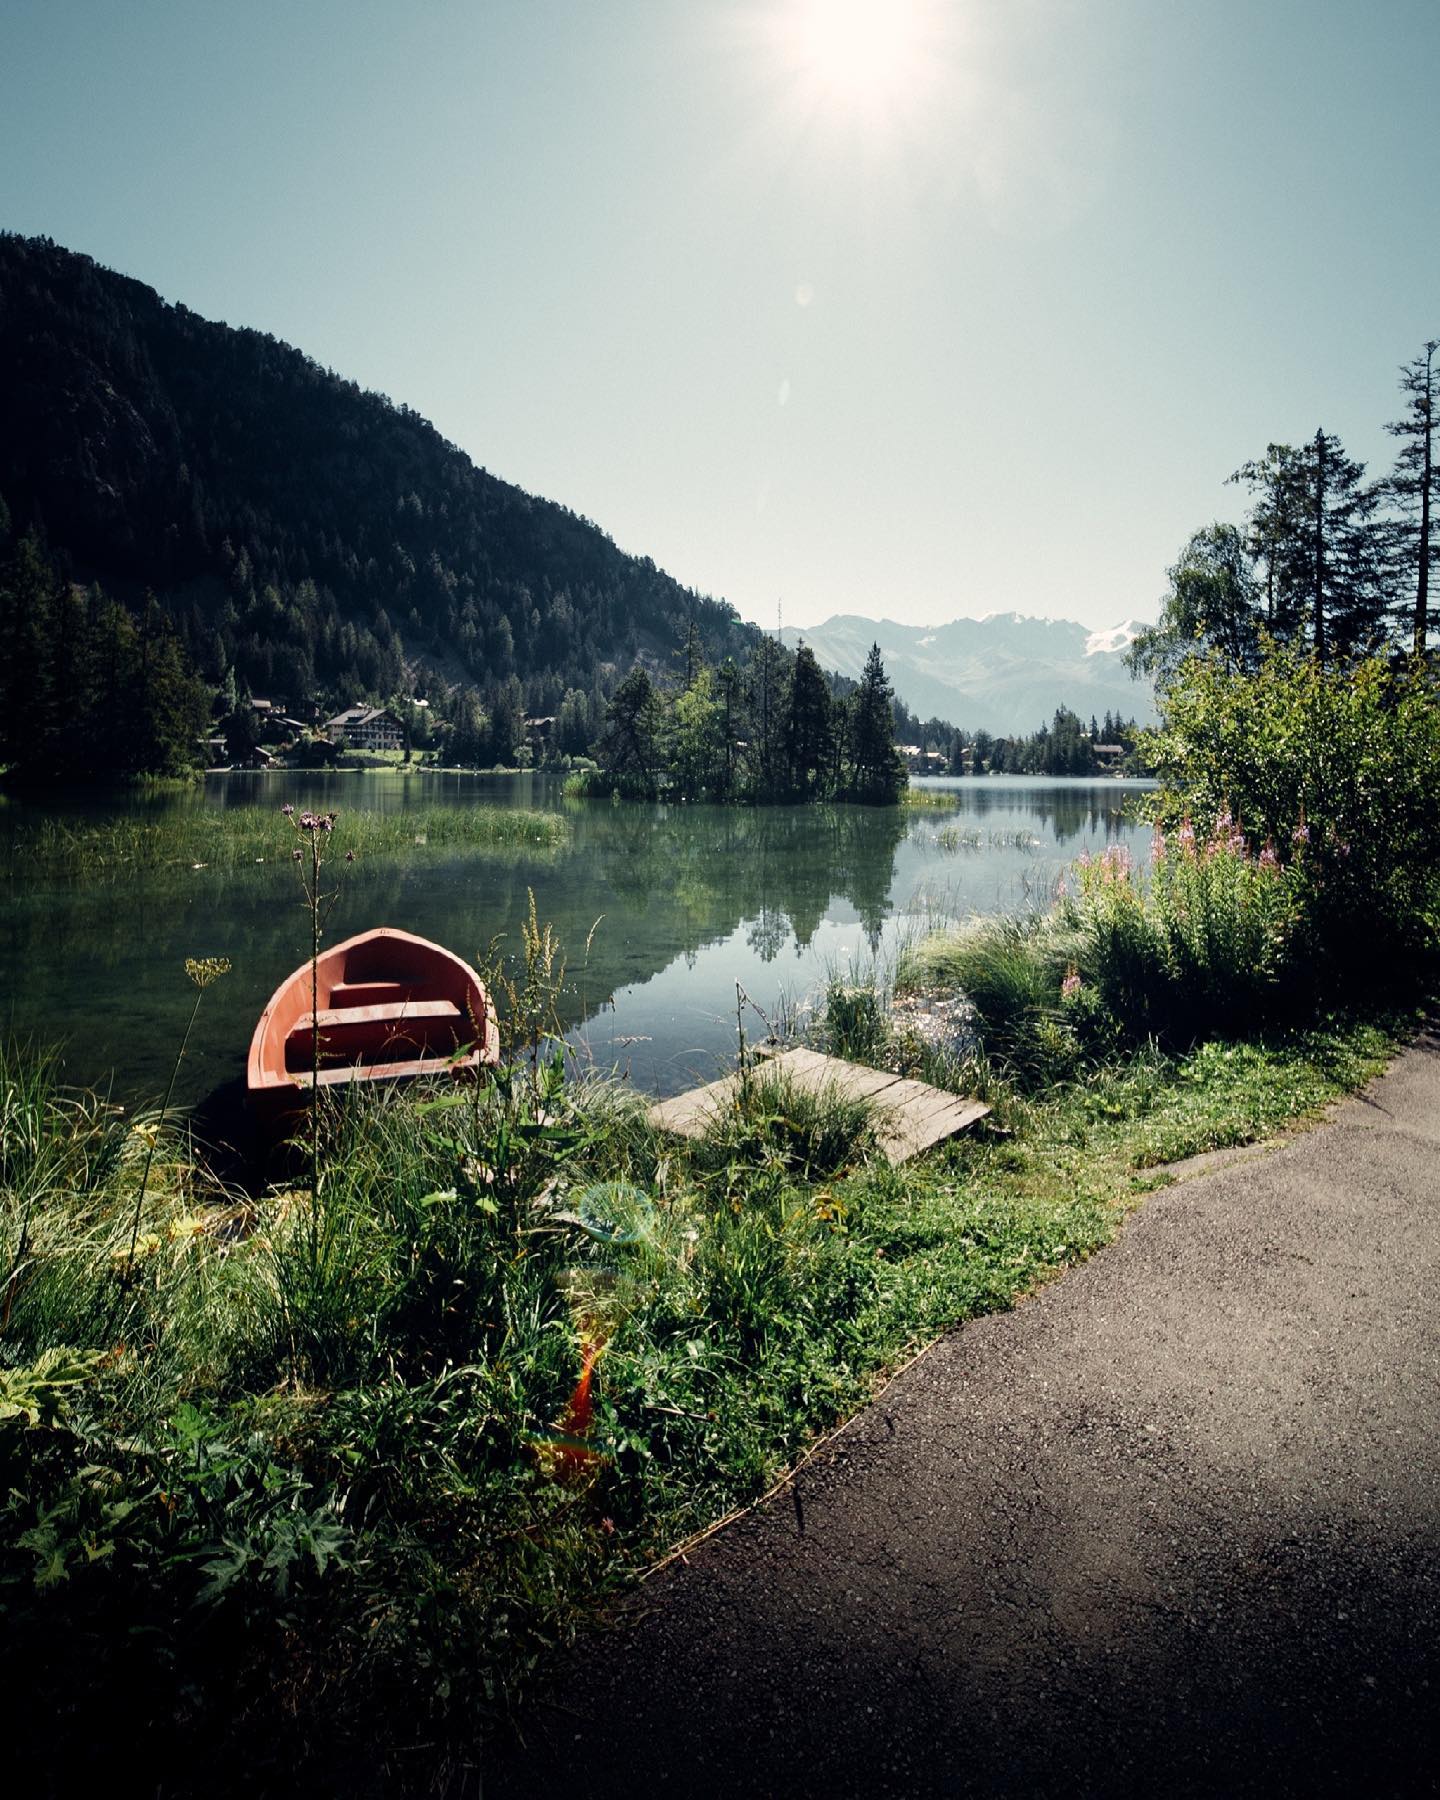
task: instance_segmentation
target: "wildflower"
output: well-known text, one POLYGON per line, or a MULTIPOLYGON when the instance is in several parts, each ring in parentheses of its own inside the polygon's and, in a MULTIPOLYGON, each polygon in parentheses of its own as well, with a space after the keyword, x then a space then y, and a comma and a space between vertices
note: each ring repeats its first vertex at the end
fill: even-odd
POLYGON ((1267 840, 1259 855, 1258 866, 1263 869, 1271 870, 1279 868, 1279 860, 1278 855, 1272 842, 1267 840))
POLYGON ((1167 849, 1167 840, 1162 826, 1157 824, 1154 829, 1152 840, 1152 858, 1156 863, 1164 860, 1167 849))
POLYGON ((229 973, 232 965, 227 957, 198 959, 190 958, 185 959, 185 972, 197 988, 202 991, 215 980, 229 973))
POLYGON ((302 861, 302 854, 301 849, 297 848, 292 851, 292 860, 298 863, 298 862, 302 861))
POLYGON ((1291 835, 1293 843, 1298 846, 1309 844, 1310 838, 1310 828, 1303 820, 1294 827, 1291 835))
POLYGON ((1061 995, 1063 1000, 1070 1000, 1079 992, 1083 984, 1077 968, 1072 964, 1068 969, 1061 986, 1061 995))
POLYGON ((1195 842, 1195 832, 1188 818, 1181 825, 1178 835, 1178 841, 1183 852, 1188 854, 1194 850, 1195 842))
POLYGON ((355 852, 351 850, 346 851, 345 861, 352 864, 355 860, 355 852))
POLYGON ((286 803, 280 810, 283 816, 288 819, 294 816, 295 809, 293 804, 286 803))

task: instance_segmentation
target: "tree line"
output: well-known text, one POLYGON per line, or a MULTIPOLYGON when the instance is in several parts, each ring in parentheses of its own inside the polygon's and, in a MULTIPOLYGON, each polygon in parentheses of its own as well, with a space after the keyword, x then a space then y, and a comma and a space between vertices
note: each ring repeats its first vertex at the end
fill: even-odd
POLYGON ((712 666, 693 632, 687 636, 682 668, 671 682, 657 681, 643 663, 636 664, 610 697, 596 749, 600 770, 579 783, 587 791, 722 802, 783 803, 848 800, 871 804, 895 803, 909 780, 894 735, 893 694, 878 647, 873 645, 858 684, 827 678, 807 645, 789 651, 767 635, 760 638, 743 664, 730 656, 712 666))
POLYGON ((59 574, 32 534, 8 546, 6 509, 0 501, 0 763, 24 778, 51 781, 180 773, 196 764, 211 714, 211 693, 192 668, 169 618, 151 595, 134 611, 95 586, 83 591, 59 574))
POLYGON ((1385 429, 1400 442, 1392 471, 1368 480, 1364 464, 1349 456, 1339 438, 1321 428, 1303 445, 1273 443, 1229 477, 1250 496, 1242 524, 1214 522, 1193 533, 1170 572, 1158 625, 1140 635, 1130 649, 1132 667, 1166 685, 1197 646, 1214 651, 1233 669, 1249 673, 1259 666, 1267 640, 1312 655, 1322 667, 1348 664, 1384 652, 1427 657, 1432 629, 1431 579, 1437 558, 1435 519, 1440 480, 1434 452, 1439 341, 1431 341, 1399 371, 1404 410, 1385 429))

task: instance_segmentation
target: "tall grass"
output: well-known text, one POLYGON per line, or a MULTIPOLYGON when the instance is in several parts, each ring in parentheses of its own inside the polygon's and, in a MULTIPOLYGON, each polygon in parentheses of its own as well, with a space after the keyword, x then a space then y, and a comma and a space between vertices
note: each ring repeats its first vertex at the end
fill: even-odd
MULTIPOLYGON (((54 1058, 12 1047, 0 1052, 0 1587, 6 1609, 0 1681, 30 1700, 35 1733, 6 1746, 12 1769, 96 1780, 117 1739, 145 1747, 155 1785, 182 1785, 197 1765, 330 1770, 345 1740, 449 1744, 507 1707, 582 1607, 677 1541, 758 1494, 815 1439, 863 1401, 877 1375, 937 1331, 1012 1297, 1105 1239, 1136 1186, 1136 1165, 1261 1130, 1370 1068, 1383 1040, 1373 1033, 1179 1061, 1157 1054, 1037 1099, 992 1094, 1010 1134, 1000 1147, 967 1140, 900 1173, 873 1155, 876 1118, 841 1095, 801 1093, 762 1064, 701 1142, 657 1137, 637 1096, 614 1083, 568 1077, 545 1024, 563 958, 531 912, 524 971, 506 1005, 520 1060, 480 1084, 325 1092, 318 1122, 323 1183, 242 1193, 223 1187, 168 1111, 137 1119, 61 1084, 54 1058)), ((857 981, 843 1003, 853 1029, 874 1033, 874 1013, 857 981)), ((931 976, 961 968, 932 944, 914 953, 931 976)), ((1036 1006, 1022 970, 991 979, 1036 1006)), ((1064 981, 1056 943, 1045 948, 1047 980, 1064 981)), ((1007 954, 1018 964, 1034 946, 1022 933, 1007 954)))
MULTIPOLYGON (((75 821, 52 816, 15 827, 8 866, 11 880, 31 879, 38 870, 88 877, 122 875, 130 871, 196 865, 225 868, 288 858, 289 848, 280 844, 273 807, 181 809, 154 819, 123 817, 97 821, 75 821)), ((435 806, 398 812, 348 811, 344 814, 347 846, 360 856, 388 855, 420 845, 490 848, 532 847, 541 851, 558 849, 568 838, 569 826, 560 815, 525 809, 435 806)))

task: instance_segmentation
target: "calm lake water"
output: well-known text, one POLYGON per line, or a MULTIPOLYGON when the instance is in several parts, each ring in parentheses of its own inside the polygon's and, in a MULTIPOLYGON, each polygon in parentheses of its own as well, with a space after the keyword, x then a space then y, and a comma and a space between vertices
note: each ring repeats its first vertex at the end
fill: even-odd
MULTIPOLYGON (((107 1085, 125 1102, 159 1099, 195 993, 182 971, 185 957, 229 956, 234 972, 207 992, 176 1095, 192 1101, 241 1073, 252 1027, 272 990, 307 954, 308 924, 279 807, 287 801, 340 810, 334 848, 343 853, 345 810, 492 803, 563 811, 570 840, 560 851, 414 849, 351 867, 326 941, 382 924, 402 926, 480 961, 494 938, 517 950, 529 889, 569 953, 564 1015, 572 1044, 598 1067, 626 1069, 638 1087, 665 1095, 714 1077, 736 1048, 736 982, 769 1016, 817 991, 831 971, 889 964, 904 943, 940 920, 1041 904, 1079 853, 1123 841, 1141 858, 1149 833, 1121 813, 1144 784, 1012 778, 926 781, 917 785, 945 796, 945 809, 777 808, 751 810, 566 801, 548 778, 371 774, 214 776, 192 795, 128 803, 132 809, 260 804, 277 808, 275 858, 253 868, 168 871, 84 881, 37 879, 6 854, 7 879, 0 893, 0 980, 4 1023, 23 1038, 63 1043, 70 1079, 107 1085)), ((0 807, 0 845, 30 806, 14 800, 0 807)), ((759 1016, 747 1009, 746 1035, 764 1035, 759 1016)))

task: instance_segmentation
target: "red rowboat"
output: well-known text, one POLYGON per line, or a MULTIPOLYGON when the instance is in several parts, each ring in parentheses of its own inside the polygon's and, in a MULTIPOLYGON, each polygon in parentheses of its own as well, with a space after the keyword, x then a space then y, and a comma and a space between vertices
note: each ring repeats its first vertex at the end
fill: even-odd
POLYGON ((322 951, 315 969, 315 1013, 312 1021, 312 970, 308 961, 286 978, 263 1011, 251 1040, 246 1081, 252 1101, 276 1107, 311 1087, 315 1027, 319 1027, 319 1082, 322 1086, 353 1081, 394 1081, 429 1074, 468 1075, 499 1060, 499 1039, 494 1007, 476 972, 455 954, 421 937, 393 928, 376 928, 322 951))

